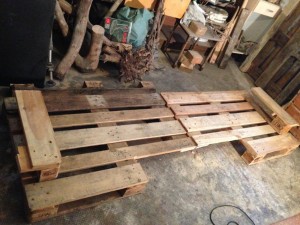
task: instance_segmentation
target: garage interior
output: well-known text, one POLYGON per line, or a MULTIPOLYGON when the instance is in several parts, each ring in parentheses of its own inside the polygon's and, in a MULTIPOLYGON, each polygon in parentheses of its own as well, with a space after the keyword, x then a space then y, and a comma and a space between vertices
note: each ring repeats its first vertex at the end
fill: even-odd
POLYGON ((0 102, 1 106, 0 127, 0 224, 93 224, 97 225, 184 224, 202 225, 217 224, 253 224, 300 225, 300 127, 300 82, 299 45, 300 5, 298 0, 222 1, 161 1, 80 0, 76 1, 50 0, 43 2, 32 0, 25 6, 14 0, 0 2, 0 33, 4 35, 0 39, 0 102), (106 24, 121 17, 125 27, 129 25, 137 36, 121 33, 122 37, 108 32, 106 24), (203 9, 220 9, 199 16, 198 6, 203 9), (25 7, 32 11, 32 16, 26 13, 25 7), (223 26, 213 20, 224 20, 223 26), (128 20, 134 14, 138 19, 128 20))

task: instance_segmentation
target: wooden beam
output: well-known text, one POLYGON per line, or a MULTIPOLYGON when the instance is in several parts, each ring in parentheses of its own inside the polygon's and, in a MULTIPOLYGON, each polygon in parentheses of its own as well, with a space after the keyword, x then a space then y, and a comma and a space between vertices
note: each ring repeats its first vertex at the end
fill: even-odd
POLYGON ((245 8, 243 8, 238 18, 237 22, 230 39, 229 38, 229 43, 227 47, 223 57, 219 62, 219 67, 223 69, 226 67, 230 58, 237 43, 241 33, 244 25, 251 11, 245 8))

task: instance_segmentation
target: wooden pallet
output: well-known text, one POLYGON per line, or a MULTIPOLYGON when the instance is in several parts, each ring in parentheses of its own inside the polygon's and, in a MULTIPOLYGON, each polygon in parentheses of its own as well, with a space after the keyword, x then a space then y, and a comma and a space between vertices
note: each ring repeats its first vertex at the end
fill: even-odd
POLYGON ((252 164, 276 157, 287 155, 298 146, 299 142, 287 132, 293 127, 298 126, 297 122, 292 118, 268 96, 259 88, 253 88, 250 95, 244 91, 201 92, 166 92, 161 94, 167 103, 186 130, 189 136, 192 137, 199 147, 203 147, 212 144, 224 142, 240 140, 244 145, 247 148, 242 157, 248 164, 252 164), (283 145, 276 145, 276 141, 282 141, 283 145))
POLYGON ((16 159, 27 199, 29 221, 38 221, 79 209, 96 205, 104 201, 133 195, 141 192, 148 181, 147 177, 137 160, 142 158, 176 152, 182 152, 217 143, 239 140, 247 147, 242 157, 249 165, 264 160, 289 154, 300 143, 288 133, 290 129, 299 125, 274 102, 270 100, 261 89, 253 89, 250 94, 243 91, 199 92, 168 92, 160 94, 154 93, 152 84, 147 84, 137 89, 106 90, 94 88, 88 88, 81 90, 44 91, 34 90, 19 90, 15 87, 14 97, 4 99, 13 144, 15 145, 16 159), (280 145, 276 144, 280 140, 280 145))
POLYGON ((77 209, 95 205, 109 199, 121 198, 139 193, 143 190, 148 180, 140 164, 135 161, 137 159, 169 153, 196 149, 196 145, 191 138, 186 136, 186 132, 179 122, 175 120, 172 111, 165 107, 165 103, 159 94, 146 92, 143 94, 140 89, 136 95, 131 89, 129 94, 123 94, 127 91, 118 91, 100 95, 88 95, 84 94, 76 95, 57 91, 53 93, 46 92, 42 96, 40 91, 33 90, 15 90, 16 97, 5 99, 5 106, 8 113, 8 119, 13 141, 15 146, 17 163, 20 171, 28 205, 29 221, 38 221, 69 212, 77 209), (45 140, 49 141, 49 132, 51 136, 51 143, 56 145, 55 150, 60 159, 53 166, 52 162, 45 161, 44 157, 33 160, 33 150, 43 151, 42 156, 50 154, 54 149, 41 149, 37 146, 43 146, 45 140), (47 114, 41 109, 40 105, 43 98, 47 114), (39 99, 36 105, 32 104, 28 107, 28 95, 31 103, 39 99), (47 128, 48 133, 39 133, 47 128), (54 172, 49 174, 49 170, 53 171, 53 168, 57 168, 54 172), (43 119, 39 118, 42 111, 43 119), (25 105, 20 104, 25 101, 25 105))

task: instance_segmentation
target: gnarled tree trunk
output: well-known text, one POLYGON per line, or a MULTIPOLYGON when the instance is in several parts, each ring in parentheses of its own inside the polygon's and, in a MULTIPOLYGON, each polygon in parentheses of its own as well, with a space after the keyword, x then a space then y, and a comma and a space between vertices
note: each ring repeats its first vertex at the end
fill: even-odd
POLYGON ((79 3, 79 7, 77 12, 77 16, 75 28, 72 37, 71 43, 67 52, 63 59, 61 61, 56 68, 54 72, 55 77, 60 80, 63 80, 65 75, 69 70, 74 62, 77 56, 82 45, 82 44, 86 30, 88 19, 88 17, 92 1, 93 0, 81 0, 79 3))
POLYGON ((90 49, 88 54, 84 59, 82 56, 78 55, 75 60, 75 65, 79 68, 81 72, 91 72, 96 70, 98 66, 100 53, 101 53, 103 42, 104 32, 105 32, 104 28, 98 25, 94 25, 92 28, 92 36, 90 49))

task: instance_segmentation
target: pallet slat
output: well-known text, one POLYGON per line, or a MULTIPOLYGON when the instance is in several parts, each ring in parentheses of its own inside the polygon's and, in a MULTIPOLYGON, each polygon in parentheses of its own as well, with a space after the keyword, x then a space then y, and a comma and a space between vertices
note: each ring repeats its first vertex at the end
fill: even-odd
POLYGON ((236 112, 240 111, 253 110, 253 107, 247 102, 239 102, 237 103, 218 104, 200 105, 189 105, 185 106, 177 105, 172 105, 171 108, 174 113, 178 116, 195 115, 199 115, 212 113, 231 112, 236 112))
POLYGON ((216 132, 205 134, 196 135, 192 136, 196 143, 197 143, 198 147, 202 147, 207 146, 213 144, 238 140, 245 138, 248 138, 258 136, 272 134, 277 132, 269 125, 264 125, 262 126, 258 126, 246 128, 237 129, 225 131, 216 132))
POLYGON ((191 138, 181 138, 172 140, 153 143, 125 147, 104 151, 89 153, 63 157, 60 172, 61 173, 69 172, 82 169, 91 168, 97 166, 101 166, 127 160, 139 159, 149 157, 175 152, 192 150, 196 148, 195 144, 191 138), (88 164, 85 162, 89 162, 88 164))
POLYGON ((256 124, 266 123, 266 121, 256 112, 244 112, 242 113, 223 114, 221 115, 204 116, 196 117, 184 118, 180 118, 180 120, 188 132, 203 131, 213 130, 238 126, 242 126, 256 124))
POLYGON ((51 121, 54 128, 72 127, 79 126, 96 124, 107 123, 125 122, 130 121, 146 120, 162 118, 170 118, 174 116, 170 109, 164 108, 153 108, 151 109, 145 109, 127 110, 119 111, 97 112, 90 113, 74 114, 69 114, 50 116, 51 121))
POLYGON ((62 99, 59 95, 55 96, 45 95, 45 103, 49 112, 55 112, 83 110, 100 109, 115 108, 138 107, 160 106, 164 106, 165 104, 163 100, 159 94, 155 93, 141 94, 137 94, 127 95, 116 93, 117 94, 97 95, 76 95, 64 96, 62 99))
POLYGON ((24 132, 26 139, 27 144, 32 166, 34 168, 38 168, 50 166, 56 167, 60 164, 61 160, 60 152, 55 140, 54 133, 48 113, 46 107, 44 103, 43 97, 40 91, 31 91, 27 90, 25 91, 15 91, 17 101, 20 115, 24 132))
POLYGON ((115 126, 84 129, 73 130, 67 131, 59 131, 55 132, 55 138, 60 150, 76 149, 77 148, 83 147, 100 145, 119 142, 134 140, 147 139, 159 137, 169 136, 182 134, 186 133, 184 129, 178 121, 169 121, 167 122, 162 122, 143 124, 138 124, 115 126))
POLYGON ((286 134, 278 135, 275 136, 258 139, 255 140, 243 141, 243 143, 248 150, 250 150, 253 155, 261 156, 265 156, 267 154, 276 152, 284 150, 288 151, 297 148, 299 145, 299 141, 290 134, 286 134))
POLYGON ((45 208, 52 207, 65 203, 98 195, 138 185, 147 183, 148 179, 140 164, 135 164, 114 168, 102 171, 93 172, 86 174, 78 175, 44 182, 25 185, 25 190, 28 202, 29 209, 33 212, 36 210, 40 210, 45 208))
POLYGON ((214 102, 226 102, 243 101, 245 100, 244 95, 247 93, 244 91, 220 91, 218 92, 162 92, 161 94, 163 98, 164 98, 168 105, 175 104, 192 104, 214 102))

